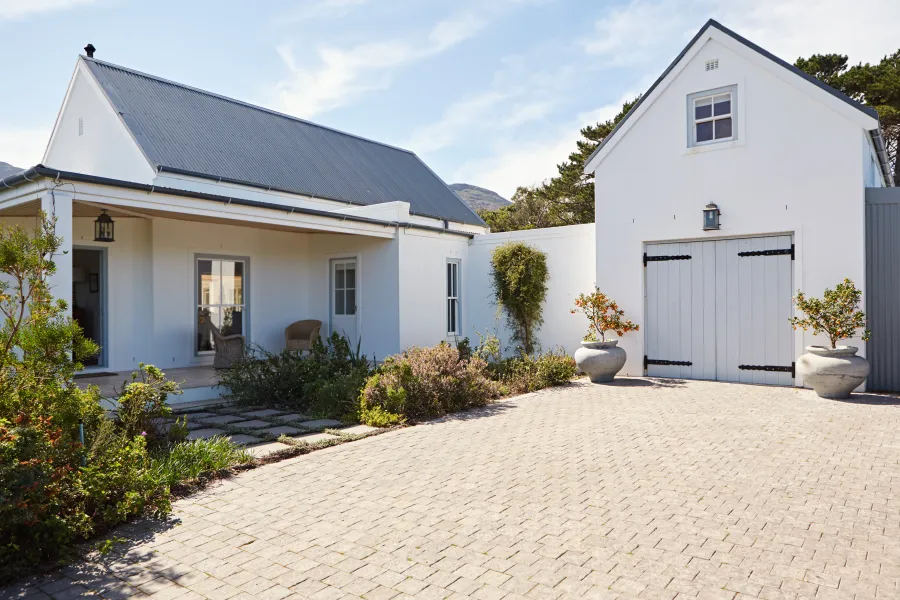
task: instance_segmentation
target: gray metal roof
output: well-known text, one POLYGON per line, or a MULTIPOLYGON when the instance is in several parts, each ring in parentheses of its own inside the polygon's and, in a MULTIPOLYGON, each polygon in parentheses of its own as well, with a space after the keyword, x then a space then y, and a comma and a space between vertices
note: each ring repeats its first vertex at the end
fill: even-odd
POLYGON ((880 118, 874 108, 864 105, 795 66, 783 60, 733 31, 722 25, 714 19, 709 19, 672 62, 613 129, 591 154, 585 162, 586 166, 597 154, 616 134, 622 126, 651 94, 654 90, 676 66, 690 49, 710 27, 714 27, 744 45, 830 94, 867 115, 876 119, 880 118))
POLYGON ((409 202, 410 213, 483 226, 483 221, 460 200, 434 172, 412 152, 352 135, 276 112, 94 59, 82 57, 150 162, 160 171, 187 174, 363 205, 397 201, 409 202))

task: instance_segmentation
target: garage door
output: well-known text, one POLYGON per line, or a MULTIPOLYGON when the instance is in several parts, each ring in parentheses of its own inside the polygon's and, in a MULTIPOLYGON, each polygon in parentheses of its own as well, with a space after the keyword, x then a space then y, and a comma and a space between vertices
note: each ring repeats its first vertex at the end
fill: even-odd
POLYGON ((791 236, 767 237, 645 245, 644 265, 646 282, 645 371, 651 376, 717 380, 778 385, 793 385, 793 330, 788 320, 792 314, 793 270, 793 247, 791 236))

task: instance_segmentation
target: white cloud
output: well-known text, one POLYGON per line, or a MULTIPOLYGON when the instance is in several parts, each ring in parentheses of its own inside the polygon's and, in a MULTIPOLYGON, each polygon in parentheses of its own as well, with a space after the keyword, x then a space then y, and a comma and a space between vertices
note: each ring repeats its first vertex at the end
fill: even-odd
POLYGON ((320 1, 305 2, 295 9, 293 13, 281 22, 295 23, 314 19, 329 18, 337 18, 345 16, 354 8, 368 2, 368 0, 318 0, 320 1))
POLYGON ((576 147, 576 143, 580 137, 580 129, 586 125, 609 120, 619 112, 624 102, 634 98, 635 93, 628 93, 618 101, 578 115, 575 119, 554 128, 545 135, 525 142, 515 139, 507 139, 496 142, 491 157, 466 162, 458 168, 450 179, 454 181, 463 181, 491 189, 505 197, 510 198, 517 187, 538 184, 557 174, 557 164, 565 160, 576 147))
POLYGON ((3 126, 0 130, 0 161, 22 168, 27 168, 40 163, 51 133, 50 128, 40 127, 14 129, 3 126))
POLYGON ((74 8, 78 6, 92 4, 97 0, 0 0, 0 20, 10 20, 19 19, 38 14, 74 8))
POLYGON ((311 67, 304 66, 296 59, 292 45, 281 45, 277 50, 290 75, 277 84, 278 103, 281 110, 298 116, 309 117, 349 103, 364 92, 387 87, 391 83, 391 70, 431 57, 447 50, 473 36, 486 24, 477 15, 460 15, 437 23, 423 40, 416 43, 403 40, 392 40, 362 44, 345 49, 324 46, 317 49, 318 65, 311 67))
POLYGON ((447 109, 439 120, 416 129, 408 139, 400 145, 419 153, 426 153, 435 151, 451 145, 464 135, 473 123, 485 121, 495 108, 509 96, 493 90, 464 99, 452 105, 447 109))

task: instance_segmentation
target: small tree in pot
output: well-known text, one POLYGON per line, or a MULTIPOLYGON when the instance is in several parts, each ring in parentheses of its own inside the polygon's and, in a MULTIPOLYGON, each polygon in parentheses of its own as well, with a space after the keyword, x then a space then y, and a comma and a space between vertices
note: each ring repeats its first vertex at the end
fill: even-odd
POLYGON ((572 315, 581 312, 588 318, 589 328, 580 348, 575 353, 574 358, 579 369, 588 375, 593 383, 611 382, 624 365, 627 357, 626 352, 617 346, 618 340, 606 340, 606 333, 613 330, 619 338, 631 331, 638 331, 640 326, 625 318, 625 314, 614 301, 596 287, 591 294, 580 294, 575 301, 575 308, 571 309, 572 315))
POLYGON ((829 337, 830 347, 811 345, 806 348, 807 352, 797 360, 797 372, 803 377, 804 383, 813 388, 819 396, 826 398, 846 398, 857 387, 864 382, 869 372, 869 365, 865 359, 856 355, 858 348, 853 346, 839 346, 837 342, 853 337, 859 329, 863 329, 861 340, 868 341, 870 333, 866 328, 865 313, 859 309, 862 293, 850 279, 845 279, 833 289, 825 289, 822 299, 810 298, 798 290, 794 303, 798 310, 804 313, 804 317, 792 316, 789 320, 794 329, 812 330, 814 335, 824 334, 829 337))

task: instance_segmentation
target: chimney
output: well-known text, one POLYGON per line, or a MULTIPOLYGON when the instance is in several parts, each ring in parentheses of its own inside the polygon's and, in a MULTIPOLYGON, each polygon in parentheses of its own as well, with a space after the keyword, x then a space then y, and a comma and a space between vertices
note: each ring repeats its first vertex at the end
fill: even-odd
POLYGON ((84 51, 85 51, 88 58, 93 58, 95 53, 96 49, 91 43, 89 43, 84 47, 84 51))

